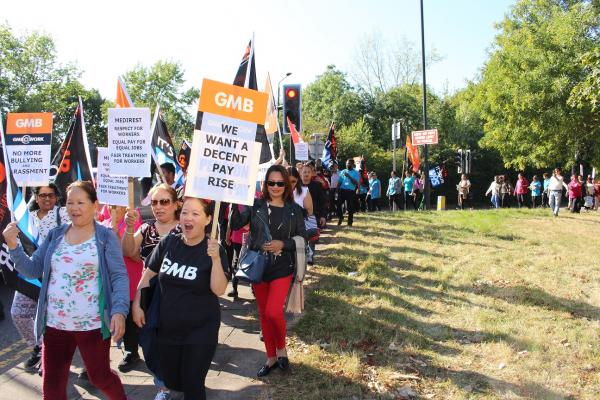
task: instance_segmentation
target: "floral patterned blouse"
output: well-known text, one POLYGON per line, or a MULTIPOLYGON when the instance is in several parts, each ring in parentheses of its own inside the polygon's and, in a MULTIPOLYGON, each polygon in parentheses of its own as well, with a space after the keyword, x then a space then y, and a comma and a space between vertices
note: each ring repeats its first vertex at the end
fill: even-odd
POLYGON ((63 238, 51 258, 51 270, 48 291, 47 316, 46 325, 56 329, 74 331, 89 331, 101 328, 101 321, 99 300, 100 288, 99 262, 95 236, 84 243, 73 245, 66 242, 63 238))

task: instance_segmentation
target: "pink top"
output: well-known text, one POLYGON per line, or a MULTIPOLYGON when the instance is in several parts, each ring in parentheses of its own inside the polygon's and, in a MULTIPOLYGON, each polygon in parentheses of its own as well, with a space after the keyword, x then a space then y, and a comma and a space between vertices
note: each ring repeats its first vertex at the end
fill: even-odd
POLYGON ((569 192, 569 199, 572 199, 581 197, 582 191, 582 186, 580 182, 576 180, 577 181, 572 181, 568 184, 569 192))
POLYGON ((517 194, 527 194, 528 190, 529 182, 524 178, 517 180, 514 193, 517 194))
MULTIPOLYGON (((249 224, 237 230, 232 231, 231 234, 230 238, 232 243, 241 244, 243 244, 243 236, 244 234, 249 232, 249 224)), ((237 205, 240 212, 243 210, 243 205, 237 205)), ((231 206, 230 204, 228 208, 227 214, 229 214, 229 210, 231 206)))
MULTIPOLYGON (((129 278, 130 302, 134 298, 137 286, 141 278, 144 264, 142 260, 136 261, 128 257, 124 256, 123 258, 125 263, 129 278)), ((108 227, 112 226, 109 206, 102 209, 98 219, 100 220, 102 225, 108 227), (106 217, 106 213, 108 210, 108 217, 106 217)), ((126 228, 126 224, 123 217, 118 223, 119 240, 122 237, 126 228)), ((136 232, 143 222, 139 217, 134 226, 134 232, 136 232)), ((139 216, 139 209, 138 214, 139 216)))

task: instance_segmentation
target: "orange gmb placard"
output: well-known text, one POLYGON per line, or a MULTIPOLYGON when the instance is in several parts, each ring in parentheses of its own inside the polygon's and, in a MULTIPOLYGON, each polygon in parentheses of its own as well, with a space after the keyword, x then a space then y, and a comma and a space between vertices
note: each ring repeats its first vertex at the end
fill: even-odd
POLYGON ((53 113, 8 113, 7 117, 6 134, 47 134, 52 133, 53 123, 53 113))
POLYGON ((264 125, 266 114, 268 99, 268 95, 265 93, 246 88, 206 79, 204 79, 202 85, 199 102, 199 111, 220 115, 264 125))

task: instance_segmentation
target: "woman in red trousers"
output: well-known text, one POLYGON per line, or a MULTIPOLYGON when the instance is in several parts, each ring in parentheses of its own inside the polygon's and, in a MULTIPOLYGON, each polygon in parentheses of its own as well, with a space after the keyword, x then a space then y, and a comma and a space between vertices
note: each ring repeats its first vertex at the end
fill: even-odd
POLYGON ((283 309, 295 269, 295 248, 294 236, 300 236, 306 239, 303 211, 294 201, 287 171, 283 166, 273 165, 268 170, 262 186, 262 197, 256 200, 252 207, 243 207, 241 211, 233 206, 230 221, 232 231, 241 228, 250 223, 249 249, 256 250, 262 249, 269 252, 271 261, 265 270, 261 284, 252 284, 259 310, 259 315, 267 356, 267 360, 257 373, 258 377, 267 376, 273 369, 289 370, 289 362, 286 349, 286 326, 283 309))

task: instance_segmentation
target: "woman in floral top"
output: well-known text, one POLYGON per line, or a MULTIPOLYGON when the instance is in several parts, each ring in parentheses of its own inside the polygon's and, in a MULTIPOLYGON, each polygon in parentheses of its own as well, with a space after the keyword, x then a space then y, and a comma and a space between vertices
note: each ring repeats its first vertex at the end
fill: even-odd
POLYGON ((35 331, 38 339, 43 335, 43 399, 67 400, 66 389, 71 361, 76 347, 80 351, 91 383, 103 392, 109 400, 126 400, 125 392, 119 378, 109 367, 110 336, 117 342, 123 337, 126 316, 129 308, 128 278, 118 240, 112 230, 97 224, 94 219, 98 204, 95 188, 91 182, 76 181, 67 188, 67 209, 71 222, 51 231, 46 239, 31 257, 27 256, 17 241, 19 231, 15 223, 9 224, 3 233, 16 269, 28 278, 42 278, 37 310, 35 331))
MULTIPOLYGON (((70 221, 65 208, 57 206, 58 200, 58 188, 53 183, 46 186, 39 187, 34 189, 34 198, 37 209, 30 211, 30 219, 38 235, 38 243, 42 243, 48 235, 49 231, 62 224, 69 223, 70 221)), ((20 335, 33 349, 30 356, 23 365, 26 371, 31 372, 35 372, 39 367, 41 356, 41 348, 35 340, 34 330, 34 326, 37 304, 37 298, 31 298, 22 293, 16 291, 11 308, 11 314, 12 320, 20 335)))

